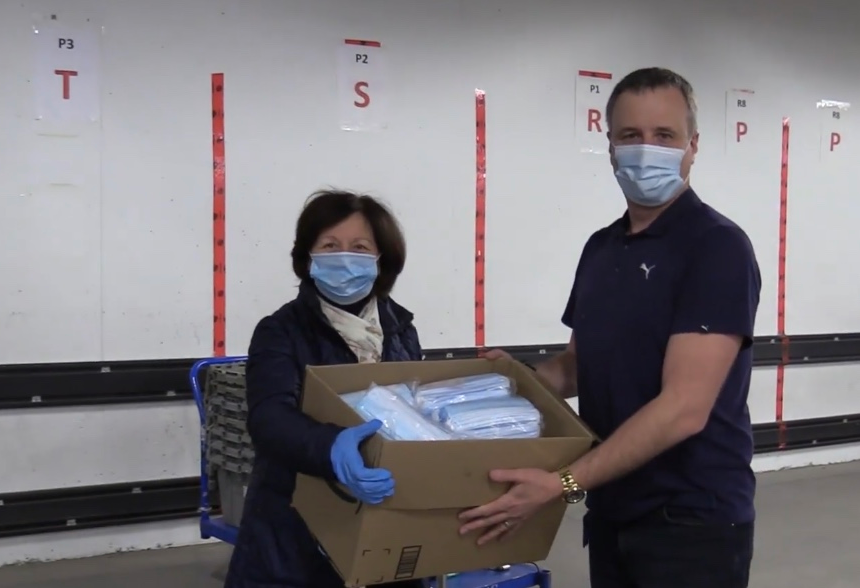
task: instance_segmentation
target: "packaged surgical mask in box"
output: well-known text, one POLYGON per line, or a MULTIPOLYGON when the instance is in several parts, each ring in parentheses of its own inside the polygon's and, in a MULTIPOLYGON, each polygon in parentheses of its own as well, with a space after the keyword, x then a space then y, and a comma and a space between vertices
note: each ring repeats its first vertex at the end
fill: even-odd
MULTIPOLYGON (((395 394, 410 406, 414 406, 413 390, 413 386, 404 383, 384 386, 389 390, 395 394)), ((364 396, 368 390, 359 390, 361 391, 352 392, 340 395, 341 399, 354 409, 356 405, 364 396)))
POLYGON ((359 398, 352 407, 366 422, 378 418, 383 424, 379 432, 388 439, 406 441, 422 441, 449 440, 455 437, 451 433, 442 428, 439 424, 427 419, 398 394, 395 387, 373 385, 359 398))
POLYGON ((384 423, 379 432, 383 437, 394 440, 417 441, 468 439, 537 438, 541 436, 542 420, 540 413, 527 399, 516 395, 513 381, 499 374, 480 374, 480 375, 444 380, 419 386, 403 383, 384 386, 375 385, 367 390, 344 394, 339 396, 366 421, 376 419, 384 423))
POLYGON ((423 415, 438 418, 439 411, 447 406, 469 401, 509 397, 516 392, 515 382, 502 374, 487 373, 445 380, 419 385, 414 389, 414 405, 423 415))
POLYGON ((508 438, 537 438, 541 436, 542 418, 538 409, 528 399, 518 396, 510 396, 503 398, 488 398, 447 405, 439 411, 439 420, 444 428, 457 437, 489 439, 508 438))

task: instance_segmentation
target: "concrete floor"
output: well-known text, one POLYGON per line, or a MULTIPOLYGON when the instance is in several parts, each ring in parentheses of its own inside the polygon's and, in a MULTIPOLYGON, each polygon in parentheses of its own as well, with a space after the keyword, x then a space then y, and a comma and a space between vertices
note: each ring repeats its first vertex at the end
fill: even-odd
MULTIPOLYGON (((764 474, 759 477, 757 543, 751 588, 855 588, 860 585, 860 461, 850 464, 794 470, 764 474)), ((81 560, 15 566, 0 569, 0 588, 217 588, 221 587, 229 553, 228 546, 218 544, 147 552, 121 554, 81 560)), ((554 588, 584 588, 588 586, 587 563, 581 544, 581 509, 571 509, 545 567, 553 571, 554 588)))

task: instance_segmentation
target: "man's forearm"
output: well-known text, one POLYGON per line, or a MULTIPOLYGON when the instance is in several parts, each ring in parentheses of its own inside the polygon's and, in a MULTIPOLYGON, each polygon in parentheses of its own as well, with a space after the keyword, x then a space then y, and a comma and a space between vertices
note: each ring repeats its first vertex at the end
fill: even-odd
POLYGON ((576 363, 576 358, 574 354, 569 351, 565 351, 535 366, 537 374, 551 386, 553 390, 563 398, 571 398, 577 396, 576 363))
POLYGON ((570 471, 577 483, 587 490, 591 490, 634 471, 664 452, 696 433, 697 425, 690 420, 686 412, 674 404, 669 396, 661 395, 637 412, 600 445, 570 466, 570 471))

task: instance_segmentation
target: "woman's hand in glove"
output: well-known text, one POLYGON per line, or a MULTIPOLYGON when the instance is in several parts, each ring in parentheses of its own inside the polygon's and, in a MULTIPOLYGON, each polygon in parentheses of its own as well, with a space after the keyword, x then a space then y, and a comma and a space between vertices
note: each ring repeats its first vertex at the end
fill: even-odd
POLYGON ((379 420, 372 420, 364 424, 346 429, 337 436, 331 450, 331 462, 338 481, 348 488, 357 499, 368 504, 379 504, 386 498, 392 496, 394 492, 394 479, 389 471, 381 468, 366 468, 359 450, 359 446, 364 440, 377 432, 382 424, 379 420))

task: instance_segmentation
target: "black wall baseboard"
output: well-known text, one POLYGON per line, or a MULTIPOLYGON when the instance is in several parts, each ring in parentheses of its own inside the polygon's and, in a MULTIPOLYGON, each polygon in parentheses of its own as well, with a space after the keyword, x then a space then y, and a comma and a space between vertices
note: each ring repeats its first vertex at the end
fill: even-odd
MULTIPOLYGON (((179 479, 4 494, 0 494, 0 538, 70 530, 106 527, 130 524, 190 518, 197 516, 199 503, 199 478, 183 478, 179 479)), ((785 449, 804 449, 860 441, 860 414, 841 417, 784 422, 785 449)), ((776 423, 754 426, 757 455, 779 450, 779 427, 776 423)), ((210 495, 214 515, 218 513, 218 498, 216 492, 210 495)))
MULTIPOLYGON (((175 401, 186 401, 192 398, 188 375, 195 359, 141 361, 6 365, 0 366, 0 409, 87 405, 99 405, 175 401)), ((836 333, 816 335, 800 335, 786 338, 787 358, 785 365, 809 365, 860 361, 860 333, 836 333)), ((783 341, 777 336, 757 337, 754 344, 754 360, 757 367, 777 366, 781 363, 783 356, 783 341)), ((517 359, 534 363, 563 350, 565 345, 553 344, 504 347, 517 359)), ((477 348, 426 349, 424 358, 431 360, 473 358, 479 354, 477 348)))
POLYGON ((754 425, 755 454, 760 455, 779 451, 817 448, 854 443, 860 443, 860 414, 832 417, 787 421, 782 423, 782 427, 777 423, 754 425), (785 444, 781 447, 780 436, 780 430, 785 444))
POLYGON ((70 530, 80 530, 130 524, 180 519, 195 516, 200 497, 199 478, 178 479, 23 492, 0 495, 0 538, 70 530))
MULTIPOLYGON (((168 480, 15 493, 0 496, 0 537, 188 518, 198 514, 199 478, 168 480)), ((188 376, 195 359, 147 361, 12 365, 0 366, 0 409, 58 406, 97 405, 191 400, 192 396, 188 376)), ((788 337, 758 337, 753 345, 756 367, 808 365, 860 361, 860 332, 788 337)), ((860 418, 860 414, 754 426, 756 454, 860 442, 860 418)), ((505 347, 518 360, 534 363, 563 350, 564 344, 505 347)), ((428 349, 424 356, 429 360, 473 358, 479 354, 476 348, 428 349)), ((213 496, 213 508, 217 509, 217 496, 213 496)))

